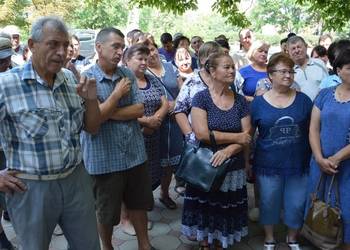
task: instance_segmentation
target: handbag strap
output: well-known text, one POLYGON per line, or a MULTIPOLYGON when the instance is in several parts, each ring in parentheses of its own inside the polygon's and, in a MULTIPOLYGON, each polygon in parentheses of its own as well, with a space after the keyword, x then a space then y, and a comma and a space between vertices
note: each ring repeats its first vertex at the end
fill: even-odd
POLYGON ((217 142, 216 144, 215 136, 212 130, 209 130, 209 136, 212 148, 214 153, 217 151, 217 142))
POLYGON ((327 205, 330 205, 331 197, 331 195, 333 187, 334 187, 335 193, 335 197, 336 207, 339 208, 340 208, 339 195, 339 190, 338 181, 336 176, 335 173, 332 177, 331 182, 329 186, 329 188, 327 198, 327 205))
MULTIPOLYGON (((161 84, 173 99, 174 100, 176 100, 176 98, 173 94, 168 88, 161 78, 159 77, 153 72, 148 68, 148 70, 161 84)), ((165 69, 164 70, 165 72, 165 69)))
POLYGON ((314 193, 317 195, 319 193, 321 186, 321 184, 325 176, 325 175, 322 171, 318 182, 318 183, 316 187, 316 189, 314 193))
MULTIPOLYGON (((338 181, 336 176, 335 173, 332 177, 328 190, 327 197, 325 201, 325 203, 330 207, 332 189, 334 188, 335 192, 335 196, 336 200, 335 199, 336 204, 335 204, 337 208, 340 208, 340 201, 338 181)), ((315 193, 311 194, 313 196, 311 197, 313 202, 316 200, 317 194, 319 194, 321 188, 321 184, 325 179, 326 174, 325 173, 321 173, 321 175, 319 179, 315 193)), ((324 197, 325 192, 324 191, 321 197, 324 197)), ((324 190, 325 191, 326 187, 324 190)))

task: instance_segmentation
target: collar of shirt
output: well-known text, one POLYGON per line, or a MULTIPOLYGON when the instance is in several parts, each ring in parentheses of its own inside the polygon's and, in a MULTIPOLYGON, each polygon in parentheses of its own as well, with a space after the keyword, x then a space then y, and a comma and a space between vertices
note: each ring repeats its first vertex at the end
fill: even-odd
MULTIPOLYGON (((28 63, 23 66, 23 72, 21 78, 21 80, 27 82, 25 83, 31 84, 38 83, 44 86, 48 86, 46 82, 40 77, 33 67, 33 65, 31 59, 28 63)), ((55 78, 53 88, 54 89, 58 88, 61 84, 63 84, 66 80, 65 76, 62 70, 62 69, 56 74, 55 78)))
MULTIPOLYGON (((307 61, 306 65, 309 66, 311 66, 315 64, 314 58, 311 58, 307 57, 307 61)), ((294 67, 294 69, 298 69, 302 67, 296 64, 294 67)))
POLYGON ((111 80, 113 82, 117 80, 123 76, 125 75, 121 72, 121 71, 119 67, 117 67, 115 71, 112 76, 112 77, 106 75, 105 73, 98 64, 97 62, 93 67, 93 72, 96 79, 96 81, 101 82, 105 79, 107 80, 111 80))

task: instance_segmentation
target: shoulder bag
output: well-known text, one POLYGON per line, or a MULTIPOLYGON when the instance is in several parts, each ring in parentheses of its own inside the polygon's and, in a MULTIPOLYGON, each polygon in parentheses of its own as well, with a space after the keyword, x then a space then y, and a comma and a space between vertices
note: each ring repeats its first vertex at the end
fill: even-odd
POLYGON ((212 166, 210 160, 217 150, 217 146, 214 135, 210 130, 210 135, 211 147, 200 146, 196 146, 190 143, 186 143, 176 175, 180 178, 184 180, 187 184, 206 192, 217 190, 219 189, 226 175, 226 169, 232 164, 234 159, 228 158, 222 165, 215 167, 212 166))
POLYGON ((311 205, 308 211, 307 216, 305 221, 301 232, 303 236, 307 239, 317 247, 323 250, 327 250, 336 249, 340 246, 342 242, 343 232, 343 225, 341 217, 341 210, 339 204, 339 195, 338 184, 336 175, 333 175, 329 187, 326 201, 323 200, 324 194, 322 194, 321 199, 318 199, 317 196, 320 190, 321 183, 325 178, 325 174, 321 172, 321 176, 317 186, 316 192, 311 194, 311 205), (332 190, 334 187, 336 202, 335 207, 331 207, 330 204, 332 190))

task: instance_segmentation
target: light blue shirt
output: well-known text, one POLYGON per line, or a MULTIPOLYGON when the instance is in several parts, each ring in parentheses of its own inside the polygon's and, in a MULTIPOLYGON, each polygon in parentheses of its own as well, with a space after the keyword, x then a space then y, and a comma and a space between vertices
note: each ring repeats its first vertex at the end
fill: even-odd
POLYGON ((322 89, 335 86, 339 85, 342 82, 338 75, 334 74, 335 75, 330 75, 326 77, 322 80, 320 85, 320 89, 322 89))
MULTIPOLYGON (((147 159, 142 133, 137 119, 125 121, 107 120, 101 126, 98 134, 93 135, 83 132, 81 135, 81 140, 83 152, 84 163, 87 170, 91 175, 102 174, 126 170, 144 163, 147 159)), ((95 77, 97 86, 97 96, 100 103, 105 102, 116 86, 123 77, 128 77, 131 81, 131 89, 128 95, 124 96, 119 102, 117 107, 123 107, 144 102, 139 94, 135 76, 127 68, 118 67, 112 77, 107 76, 97 64, 95 64, 86 71, 82 73, 90 78, 95 77)))

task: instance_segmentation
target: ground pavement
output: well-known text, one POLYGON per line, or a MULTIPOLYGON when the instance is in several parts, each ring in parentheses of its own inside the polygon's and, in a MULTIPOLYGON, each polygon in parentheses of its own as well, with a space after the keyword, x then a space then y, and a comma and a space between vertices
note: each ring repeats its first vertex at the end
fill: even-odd
MULTIPOLYGON (((153 228, 149 232, 151 243, 154 247, 160 250, 189 250, 198 249, 198 243, 190 241, 180 234, 181 217, 181 213, 183 202, 183 198, 177 195, 173 190, 174 183, 172 181, 170 195, 174 198, 178 206, 177 210, 167 210, 159 201, 159 188, 154 192, 155 200, 155 207, 153 211, 149 213, 149 219, 154 222, 153 228)), ((256 223, 249 222, 249 236, 243 239, 240 243, 236 244, 229 249, 233 250, 263 250, 263 232, 261 227, 256 223)), ((117 250, 137 250, 137 244, 136 237, 127 235, 117 226, 114 230, 113 241, 114 248, 117 250)), ((50 246, 50 250, 67 250, 67 243, 64 236, 53 236, 52 241, 50 246)), ((287 250, 289 249, 285 243, 286 228, 284 226, 280 225, 277 230, 277 240, 279 242, 277 249, 280 250, 287 250)), ((7 235, 16 247, 17 245, 17 240, 13 229, 10 222, 3 221, 3 225, 7 235)), ((303 250, 316 250, 316 248, 312 247, 309 243, 302 239, 301 244, 303 250)), ((253 202, 252 193, 252 186, 248 187, 249 200, 253 202)), ((249 206, 252 207, 253 203, 249 201, 249 206)))

